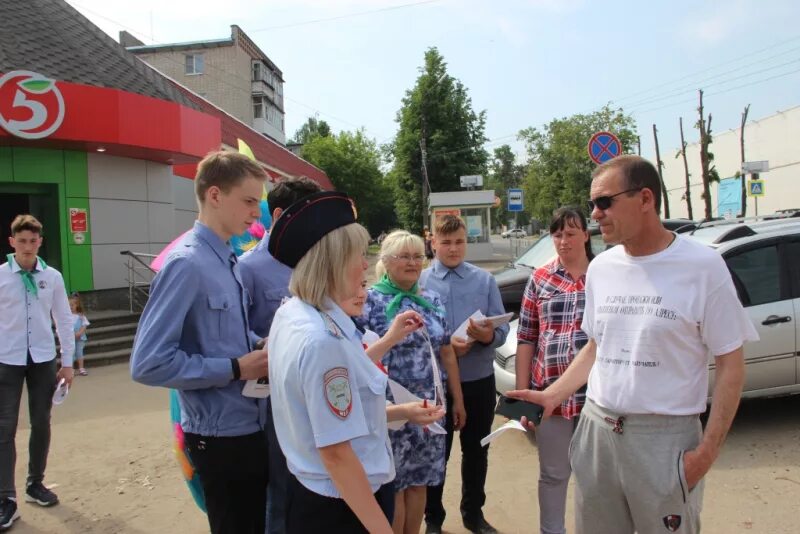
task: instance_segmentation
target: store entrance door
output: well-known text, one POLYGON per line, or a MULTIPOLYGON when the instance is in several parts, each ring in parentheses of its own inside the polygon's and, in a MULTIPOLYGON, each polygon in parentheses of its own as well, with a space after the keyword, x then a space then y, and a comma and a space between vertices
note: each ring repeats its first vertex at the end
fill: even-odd
POLYGON ((58 198, 58 187, 54 184, 22 184, 0 183, 0 263, 4 263, 6 255, 14 252, 9 243, 10 231, 10 224, 17 215, 29 213, 36 217, 44 226, 44 239, 39 254, 47 263, 57 269, 62 270, 61 251, 61 234, 58 198))

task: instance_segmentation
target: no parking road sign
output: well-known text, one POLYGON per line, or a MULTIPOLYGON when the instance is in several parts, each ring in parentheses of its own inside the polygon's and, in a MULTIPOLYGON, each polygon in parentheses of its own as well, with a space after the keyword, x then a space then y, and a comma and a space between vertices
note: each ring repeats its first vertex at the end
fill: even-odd
POLYGON ((605 131, 594 133, 588 142, 588 152, 589 156, 595 163, 599 165, 608 161, 618 156, 622 153, 622 148, 620 140, 613 133, 605 131))

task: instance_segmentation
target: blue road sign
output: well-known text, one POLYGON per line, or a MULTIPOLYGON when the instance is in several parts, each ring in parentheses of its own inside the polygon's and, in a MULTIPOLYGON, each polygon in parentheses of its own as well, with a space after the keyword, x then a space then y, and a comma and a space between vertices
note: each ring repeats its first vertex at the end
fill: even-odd
POLYGON ((749 196, 754 197, 759 197, 765 195, 765 189, 763 180, 748 180, 749 190, 749 196))
POLYGON ((621 142, 612 132, 602 131, 593 134, 589 141, 588 148, 589 157, 598 165, 606 162, 615 157, 619 156, 622 152, 621 142))
POLYGON ((523 193, 522 189, 507 189, 507 210, 510 212, 519 212, 523 211, 523 193))

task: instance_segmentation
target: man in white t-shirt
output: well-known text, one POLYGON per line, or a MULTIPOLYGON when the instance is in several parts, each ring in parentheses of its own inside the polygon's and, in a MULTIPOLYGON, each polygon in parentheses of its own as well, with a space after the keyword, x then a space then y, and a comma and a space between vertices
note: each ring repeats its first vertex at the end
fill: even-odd
POLYGON ((586 306, 582 327, 590 339, 561 379, 542 392, 523 390, 508 395, 544 405, 546 415, 588 380, 587 401, 571 445, 571 466, 576 479, 576 527, 578 533, 607 534, 628 533, 699 532, 704 477, 719 454, 738 406, 744 378, 743 342, 757 340, 757 334, 739 301, 729 273, 721 256, 714 249, 666 230, 660 220, 661 188, 657 171, 645 158, 625 155, 597 167, 593 174, 590 206, 606 243, 621 245, 599 255, 589 266, 586 285, 586 306), (709 354, 715 356, 716 376, 712 406, 704 433, 698 416, 706 410, 709 354))

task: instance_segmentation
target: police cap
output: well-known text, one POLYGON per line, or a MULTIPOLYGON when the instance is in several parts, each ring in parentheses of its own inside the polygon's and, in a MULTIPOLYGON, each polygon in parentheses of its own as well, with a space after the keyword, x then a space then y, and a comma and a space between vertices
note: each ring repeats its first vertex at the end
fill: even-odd
POLYGON ((275 222, 269 238, 268 249, 272 257, 293 269, 302 258, 323 236, 336 229, 356 222, 356 211, 352 199, 343 193, 328 191, 324 191, 304 197, 288 207, 275 222))

